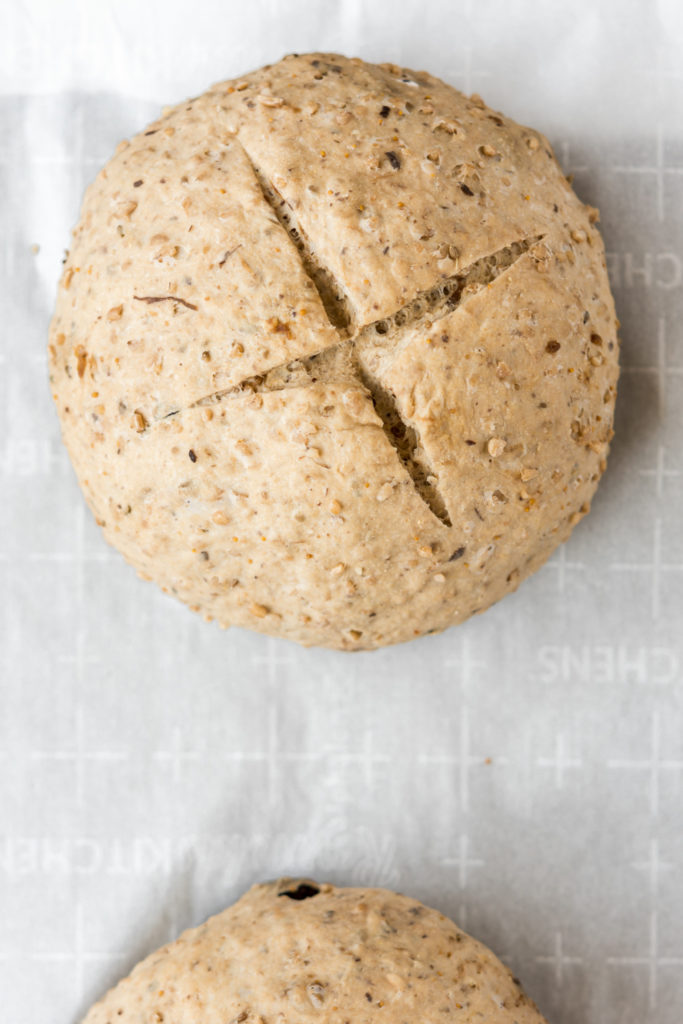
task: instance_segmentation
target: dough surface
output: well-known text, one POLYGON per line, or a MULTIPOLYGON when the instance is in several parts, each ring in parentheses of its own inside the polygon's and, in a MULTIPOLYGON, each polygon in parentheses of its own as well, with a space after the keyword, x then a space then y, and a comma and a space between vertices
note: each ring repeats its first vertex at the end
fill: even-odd
POLYGON ((89 1011, 83 1024, 249 1024, 301 1024, 315 1020, 319 1024, 400 1024, 422 1021, 438 1024, 543 1024, 543 1018, 505 966, 487 948, 458 929, 448 918, 414 900, 382 889, 339 888, 301 880, 286 879, 254 887, 233 906, 149 956, 89 1011))
POLYGON ((610 442, 618 367, 617 324, 595 212, 574 195, 544 138, 427 74, 330 54, 293 55, 174 107, 118 150, 88 189, 61 280, 49 347, 52 386, 64 437, 84 494, 106 537, 140 572, 208 618, 315 645, 368 650, 446 628, 493 604, 542 564, 589 508, 610 442))

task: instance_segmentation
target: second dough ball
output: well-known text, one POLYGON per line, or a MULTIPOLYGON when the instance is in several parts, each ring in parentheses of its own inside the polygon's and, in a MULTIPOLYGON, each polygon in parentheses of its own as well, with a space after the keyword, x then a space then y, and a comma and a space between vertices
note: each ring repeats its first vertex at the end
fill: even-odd
POLYGON ((90 1010, 83 1024, 138 1024, 144 1020, 176 1024, 297 1024, 305 1020, 321 1024, 480 1024, 544 1024, 543 1019, 506 967, 485 947, 461 931, 448 918, 412 899, 380 889, 337 888, 304 880, 285 880, 255 887, 230 908, 150 956, 90 1010))

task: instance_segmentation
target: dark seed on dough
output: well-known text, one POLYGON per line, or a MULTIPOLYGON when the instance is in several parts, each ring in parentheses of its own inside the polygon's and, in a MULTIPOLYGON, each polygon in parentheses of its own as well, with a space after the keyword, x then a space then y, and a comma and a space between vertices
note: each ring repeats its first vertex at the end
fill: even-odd
POLYGON ((283 891, 278 895, 284 896, 296 901, 304 900, 315 896, 320 892, 319 888, 306 883, 300 883, 296 889, 283 891))

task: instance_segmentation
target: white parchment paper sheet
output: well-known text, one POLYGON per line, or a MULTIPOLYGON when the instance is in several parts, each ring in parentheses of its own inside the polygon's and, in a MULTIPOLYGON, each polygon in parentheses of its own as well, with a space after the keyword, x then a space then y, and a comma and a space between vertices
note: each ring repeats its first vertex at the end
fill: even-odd
POLYGON ((436 905, 494 948, 514 970, 554 1024, 680 1024, 683 1019, 683 286, 683 16, 676 0, 413 2, 307 2, 176 0, 43 3, 16 0, 0 10, 0 284, 2 339, 0 371, 0 661, 0 1021, 5 1024, 68 1024, 140 957, 234 899, 254 880, 301 872, 337 882, 394 886, 436 905), (121 138, 142 128, 160 107, 289 52, 318 48, 426 68, 548 134, 582 198, 600 207, 623 337, 623 366, 613 455, 591 515, 538 575, 487 615, 439 637, 364 656, 311 651, 237 631, 221 634, 144 582, 103 542, 82 500, 61 442, 46 377, 44 349, 60 262, 84 187, 121 138))

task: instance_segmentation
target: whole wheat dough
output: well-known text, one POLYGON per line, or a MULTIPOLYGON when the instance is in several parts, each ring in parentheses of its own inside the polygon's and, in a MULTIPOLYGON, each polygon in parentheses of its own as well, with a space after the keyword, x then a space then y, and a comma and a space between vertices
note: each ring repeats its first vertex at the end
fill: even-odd
POLYGON ((507 968, 488 950, 439 913, 410 898, 380 889, 339 888, 301 880, 286 879, 252 888, 236 904, 147 958, 90 1010, 83 1024, 269 1024, 316 1022, 322 1024, 405 1024, 411 1022, 446 1024, 543 1024, 543 1019, 507 968))
POLYGON ((611 433, 617 374, 616 320, 595 212, 577 200, 544 138, 427 74, 333 55, 294 55, 173 108, 118 150, 88 190, 62 278, 50 338, 51 379, 66 441, 84 493, 106 537, 142 574, 222 626, 240 625, 311 644, 350 649, 372 648, 442 629, 490 606, 541 565, 585 513, 603 470, 611 433))

